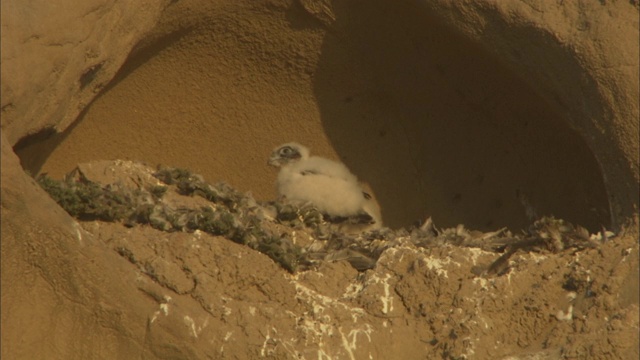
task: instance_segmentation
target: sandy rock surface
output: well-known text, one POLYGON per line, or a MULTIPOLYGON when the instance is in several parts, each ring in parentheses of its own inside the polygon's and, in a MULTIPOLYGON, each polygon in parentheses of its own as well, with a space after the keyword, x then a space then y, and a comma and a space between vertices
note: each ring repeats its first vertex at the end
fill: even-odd
MULTIPOLYGON (((373 269, 359 272, 346 261, 317 261, 310 268, 290 273, 264 254, 226 238, 199 231, 161 231, 149 226, 98 221, 74 221, 58 211, 58 219, 45 231, 39 223, 32 231, 57 234, 49 243, 39 244, 29 252, 16 255, 44 273, 50 294, 37 293, 40 311, 57 306, 59 310, 47 315, 57 317, 73 309, 76 301, 85 305, 77 316, 93 320, 69 327, 56 324, 56 336, 43 338, 46 343, 88 332, 94 321, 112 323, 98 334, 112 340, 96 348, 91 337, 64 345, 56 355, 110 357, 114 348, 124 357, 163 358, 305 358, 464 358, 557 358, 606 357, 629 358, 637 355, 637 326, 638 245, 633 235, 621 235, 588 250, 567 249, 558 253, 517 251, 509 260, 509 269, 498 276, 479 271, 495 261, 501 254, 476 248, 444 244, 418 248, 410 242, 398 241, 381 254, 373 269), (66 253, 61 263, 52 261, 43 246, 66 253), (94 278, 101 265, 109 267, 104 279, 94 278), (72 268, 87 269, 74 276, 72 268), (109 260, 117 254, 122 258, 109 260)), ((151 176, 155 170, 128 161, 100 162, 79 165, 81 177, 104 187, 141 188, 162 183, 151 176)), ((306 248, 319 240, 306 228, 277 225, 279 236, 297 239, 296 243, 306 248)), ((34 285, 32 277, 18 276, 22 281, 15 283, 16 268, 3 265, 5 293, 13 294, 34 285)), ((33 357, 41 356, 38 349, 19 346, 18 333, 7 339, 6 354, 33 357)), ((162 200, 186 208, 200 208, 206 203, 196 195, 176 200, 173 188, 168 190, 162 200)), ((17 304, 9 300, 3 308, 3 319, 27 312, 34 304, 17 304)), ((3 235, 18 240, 28 237, 10 234, 21 221, 18 217, 3 227, 3 235)), ((2 202, 10 208, 21 199, 10 193, 2 202)), ((46 205, 51 200, 42 195, 40 201, 46 205)))
MULTIPOLYGON (((307 1, 216 1, 188 0, 169 4, 155 27, 131 55, 112 82, 68 131, 42 141, 50 132, 22 140, 16 148, 24 167, 33 173, 46 172, 59 178, 82 162, 104 159, 128 159, 189 168, 212 180, 220 179, 263 200, 274 198, 273 173, 265 164, 265 156, 278 144, 294 140, 310 147, 314 154, 342 160, 363 181, 369 183, 381 205, 385 222, 392 227, 406 226, 430 214, 443 227, 462 223, 485 231, 506 226, 516 229, 526 228, 536 217, 553 214, 596 231, 602 225, 617 229, 638 207, 638 45, 637 5, 627 2, 567 2, 539 8, 530 1, 468 2, 430 1, 421 3, 377 1, 365 5, 358 1, 337 2, 307 1)), ((12 142, 25 134, 8 135, 12 142)))
POLYGON ((2 98, 1 102, 2 116, 2 130, 13 145, 24 136, 36 134, 43 131, 49 134, 62 131, 75 121, 80 113, 109 82, 125 61, 130 51, 155 24, 167 1, 161 0, 140 1, 136 2, 95 0, 87 1, 64 0, 53 4, 43 1, 32 2, 6 1, 2 2, 2 98))
MULTIPOLYGON (((254 1, 152 0, 141 2, 2 2, 1 281, 2 359, 204 359, 208 358, 377 359, 634 359, 639 357, 638 136, 638 1, 561 1, 547 4, 526 0, 453 2, 442 0, 420 2, 287 0, 254 1), (242 194, 250 190, 258 203, 274 199, 274 172, 265 165, 267 154, 277 145, 293 139, 311 147, 313 153, 341 160, 372 188, 382 207, 385 222, 396 231, 430 215, 438 227, 453 228, 460 223, 483 234, 508 226, 515 234, 548 213, 584 226, 590 234, 612 229, 615 235, 591 247, 555 249, 526 248, 515 251, 495 274, 485 270, 510 249, 442 243, 424 247, 403 238, 381 249, 365 269, 343 256, 326 256, 294 269, 283 267, 277 257, 224 236, 146 224, 73 218, 30 177, 46 172, 58 180, 76 167, 93 181, 136 190, 158 182, 151 167, 130 160, 189 168, 212 181, 225 180, 242 194)), ((310 229, 264 217, 259 218, 266 231, 308 249, 323 241, 310 229)), ((212 206, 210 201, 169 191, 166 199, 176 208, 212 206)))

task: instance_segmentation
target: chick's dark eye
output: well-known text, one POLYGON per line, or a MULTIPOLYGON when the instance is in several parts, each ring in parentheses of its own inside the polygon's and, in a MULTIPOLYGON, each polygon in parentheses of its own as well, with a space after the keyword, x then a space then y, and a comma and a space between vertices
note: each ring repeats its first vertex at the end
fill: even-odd
POLYGON ((280 152, 283 155, 289 155, 293 153, 294 152, 292 148, 290 147, 285 147, 281 149, 280 152))

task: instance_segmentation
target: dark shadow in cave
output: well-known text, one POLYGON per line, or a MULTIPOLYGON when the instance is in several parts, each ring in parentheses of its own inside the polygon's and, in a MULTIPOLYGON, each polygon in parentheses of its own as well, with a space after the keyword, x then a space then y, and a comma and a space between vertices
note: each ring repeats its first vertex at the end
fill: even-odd
POLYGON ((489 230, 506 226, 514 230, 524 228, 539 216, 552 215, 583 225, 594 232, 610 224, 609 207, 601 173, 593 155, 582 138, 570 128, 564 118, 503 64, 478 46, 442 25, 424 9, 413 3, 392 1, 349 1, 334 5, 335 22, 325 38, 314 82, 314 89, 326 133, 344 162, 363 180, 371 184, 382 207, 386 225, 393 227, 404 226, 431 215, 437 226, 444 227, 462 223, 474 229, 489 230))

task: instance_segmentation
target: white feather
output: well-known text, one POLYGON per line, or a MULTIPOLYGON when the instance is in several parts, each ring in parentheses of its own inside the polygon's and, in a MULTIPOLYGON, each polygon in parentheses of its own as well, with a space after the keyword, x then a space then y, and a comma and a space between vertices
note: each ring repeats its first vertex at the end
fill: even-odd
POLYGON ((357 183, 357 177, 351 173, 345 165, 328 159, 316 156, 313 156, 292 164, 292 167, 299 171, 315 173, 330 177, 344 180, 350 182, 357 183))
POLYGON ((289 201, 301 204, 311 203, 316 206, 320 212, 324 212, 332 216, 337 216, 346 217, 356 215, 364 211, 365 198, 357 182, 327 175, 324 173, 303 173, 309 170, 303 166, 284 166, 279 172, 277 184, 279 194, 286 197, 289 201))
POLYGON ((364 195, 364 192, 357 179, 344 164, 316 156, 309 156, 309 149, 299 144, 292 142, 276 147, 269 158, 269 164, 280 168, 277 180, 277 188, 279 195, 285 197, 288 201, 301 205, 312 204, 320 211, 332 217, 355 217, 367 214, 374 220, 375 224, 354 224, 359 232, 367 228, 379 228, 382 224, 379 207, 375 199, 364 195))

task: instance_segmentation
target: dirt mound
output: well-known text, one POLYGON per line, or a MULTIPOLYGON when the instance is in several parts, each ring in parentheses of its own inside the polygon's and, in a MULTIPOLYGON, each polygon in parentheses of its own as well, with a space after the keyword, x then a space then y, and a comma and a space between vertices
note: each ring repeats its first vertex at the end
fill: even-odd
POLYGON ((532 229, 524 252, 509 232, 474 233, 463 228, 437 230, 432 226, 410 231, 384 229, 351 236, 322 228, 324 221, 307 221, 303 212, 296 210, 296 216, 282 213, 286 207, 275 203, 258 203, 227 186, 206 184, 199 175, 168 169, 158 171, 128 161, 102 162, 81 165, 61 183, 41 178, 41 182, 65 208, 74 209, 84 232, 127 260, 138 275, 128 296, 144 296, 156 303, 146 311, 146 342, 141 352, 164 346, 163 332, 171 330, 173 352, 181 358, 231 357, 307 358, 319 355, 329 358, 528 358, 634 357, 637 353, 635 331, 638 326, 637 290, 638 276, 638 244, 632 236, 573 234, 573 226, 556 220, 541 220, 532 229), (365 253, 373 263, 360 268, 365 253), (74 191, 82 197, 75 198, 61 190, 74 191), (533 239, 539 240, 537 247, 530 245, 533 239), (490 271, 498 264, 500 271, 490 271), (93 217, 108 221, 88 220, 93 217))

